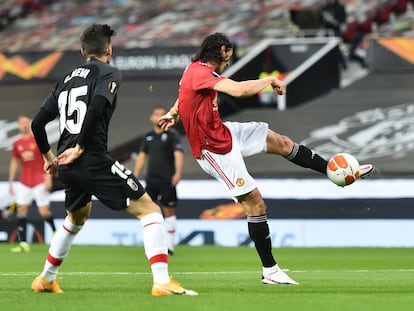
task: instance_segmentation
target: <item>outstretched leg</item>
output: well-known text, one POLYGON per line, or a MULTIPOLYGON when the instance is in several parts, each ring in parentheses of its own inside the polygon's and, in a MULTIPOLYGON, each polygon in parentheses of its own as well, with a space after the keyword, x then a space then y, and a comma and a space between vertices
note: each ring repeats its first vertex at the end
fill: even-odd
POLYGON ((327 160, 326 160, 311 150, 307 147, 294 142, 288 137, 277 133, 269 129, 266 141, 267 147, 267 153, 280 155, 284 157, 288 160, 297 165, 314 170, 326 175, 327 160))
MULTIPOLYGON (((308 168, 326 175, 326 172, 328 161, 307 147, 307 146, 296 143, 286 136, 277 133, 269 129, 268 134, 266 139, 267 153, 272 154, 280 155, 284 157, 288 160, 297 165, 306 168, 308 168)), ((371 176, 377 172, 377 169, 371 164, 360 165, 360 179, 371 176)))

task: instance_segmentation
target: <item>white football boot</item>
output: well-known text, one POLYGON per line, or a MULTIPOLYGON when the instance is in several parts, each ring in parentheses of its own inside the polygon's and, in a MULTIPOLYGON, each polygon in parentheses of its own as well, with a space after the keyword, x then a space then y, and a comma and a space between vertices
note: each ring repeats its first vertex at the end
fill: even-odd
POLYGON ((369 177, 373 175, 378 171, 376 167, 371 164, 362 164, 364 165, 360 165, 360 177, 358 178, 363 179, 369 177))
POLYGON ((278 265, 273 266, 275 267, 269 268, 263 268, 262 279, 262 283, 265 284, 288 284, 299 285, 299 283, 294 280, 287 275, 278 265))

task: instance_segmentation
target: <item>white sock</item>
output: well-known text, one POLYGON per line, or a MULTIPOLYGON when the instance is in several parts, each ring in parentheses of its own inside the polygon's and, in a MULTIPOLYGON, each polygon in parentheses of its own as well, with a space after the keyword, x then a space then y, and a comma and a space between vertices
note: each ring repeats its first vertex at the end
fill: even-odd
POLYGON ((83 226, 76 225, 72 224, 67 216, 64 221, 63 225, 58 229, 52 239, 47 259, 46 260, 43 271, 41 275, 49 282, 52 282, 56 277, 60 266, 65 258, 68 254, 74 239, 75 239, 77 233, 81 230, 83 226))
POLYGON ((170 282, 168 270, 168 260, 167 239, 167 235, 162 214, 158 213, 152 213, 143 217, 141 221, 143 232, 143 238, 145 253, 150 263, 154 282, 162 284, 166 284, 170 282))
POLYGON ((169 250, 174 251, 175 242, 176 222, 176 216, 174 215, 170 216, 165 218, 165 223, 168 236, 168 248, 169 250))

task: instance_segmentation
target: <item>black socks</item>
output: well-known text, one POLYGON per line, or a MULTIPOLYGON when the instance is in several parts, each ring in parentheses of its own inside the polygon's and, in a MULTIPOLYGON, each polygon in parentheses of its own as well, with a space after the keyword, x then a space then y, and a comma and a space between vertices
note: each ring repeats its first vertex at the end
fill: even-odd
POLYGON ((247 216, 248 228, 249 235, 255 245, 258 254, 262 262, 263 267, 270 267, 275 266, 276 262, 272 254, 272 246, 271 242, 270 233, 267 221, 267 215, 262 215, 260 216, 247 216))
POLYGON ((292 151, 290 155, 286 157, 286 159, 297 165, 314 170, 326 175, 327 161, 311 150, 306 146, 295 143, 292 151))
POLYGON ((27 218, 25 217, 18 217, 17 225, 17 229, 18 241, 21 242, 26 242, 26 234, 27 222, 27 218))
POLYGON ((54 225, 54 220, 53 216, 48 216, 50 217, 44 218, 44 221, 48 223, 52 229, 53 232, 57 231, 56 230, 55 223, 54 225))

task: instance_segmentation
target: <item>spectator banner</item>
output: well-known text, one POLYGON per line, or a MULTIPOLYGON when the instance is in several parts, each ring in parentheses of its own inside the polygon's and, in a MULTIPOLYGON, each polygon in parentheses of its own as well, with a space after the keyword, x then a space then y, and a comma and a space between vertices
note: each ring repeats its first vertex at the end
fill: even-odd
POLYGON ((111 62, 123 72, 124 79, 133 79, 138 78, 145 79, 149 78, 170 79, 179 79, 183 71, 190 62, 190 59, 197 49, 193 47, 161 48, 136 49, 114 49, 113 62, 111 62))
MULTIPOLYGON (((123 73, 124 79, 146 79, 150 78, 169 79, 179 79, 183 71, 190 61, 191 56, 195 51, 194 47, 171 47, 166 48, 128 49, 114 49, 114 54, 112 60, 112 64, 120 69, 123 73)), ((13 83, 47 81, 55 81, 75 66, 82 64, 84 60, 79 51, 53 51, 51 52, 30 52, 13 54, 13 53, 0 53, 0 83, 13 83)))
MULTIPOLYGON (((375 219, 383 218, 392 219, 414 219, 414 210, 413 206, 414 194, 412 190, 414 186, 414 179, 375 179, 359 181, 357 186, 352 185, 344 188, 338 187, 326 179, 257 179, 258 186, 262 193, 268 207, 267 212, 269 218, 286 219, 375 219)), ((245 214, 240 205, 234 203, 225 190, 216 180, 182 180, 177 187, 177 192, 180 199, 179 207, 176 212, 178 218, 189 219, 219 220, 230 219, 245 219, 245 214)), ((94 200, 95 209, 91 217, 104 219, 129 218, 127 214, 105 208, 99 201, 94 200)), ((51 207, 56 218, 64 218, 66 214, 64 207, 64 190, 52 192, 51 201, 51 207)), ((0 182, 0 202, 5 204, 0 206, 0 211, 5 209, 13 201, 8 195, 8 182, 0 182)), ((28 215, 33 217, 37 215, 36 209, 31 209, 28 215)))
MULTIPOLYGON (((273 247, 413 247, 414 219, 363 219, 359 220, 349 219, 269 219, 268 223, 273 247)), ((193 246, 214 245, 227 247, 242 246, 254 246, 249 236, 245 219, 229 220, 214 220, 182 219, 178 218, 175 245, 189 245, 193 246)), ((136 219, 131 217, 122 219, 103 219, 91 218, 79 233, 74 241, 74 245, 108 245, 143 246, 143 232, 136 219)), ((53 234, 49 226, 45 226, 42 230, 36 227, 41 222, 29 219, 29 230, 28 239, 31 243, 42 242, 49 244, 52 238, 53 234)), ((15 233, 5 220, 0 220, 0 244, 15 241, 15 233)), ((59 218, 55 220, 58 227, 62 225, 64 218, 59 218)))
POLYGON ((6 53, 0 53, 0 83, 7 82, 31 82, 55 80, 65 72, 69 71, 73 66, 82 63, 82 58, 80 52, 67 52, 58 51, 54 52, 31 52, 14 54, 6 53))
POLYGON ((375 72, 383 72, 410 73, 414 72, 414 38, 394 37, 396 38, 380 38, 371 41, 370 48, 370 58, 371 70, 375 72))
POLYGON ((4 82, 35 81, 53 79, 63 72, 67 71, 69 67, 65 67, 65 64, 78 64, 80 60, 80 53, 75 63, 73 57, 69 56, 72 52, 52 52, 48 53, 42 52, 32 52, 30 53, 13 54, 5 53, 0 53, 0 83, 4 82))
MULTIPOLYGON (((267 204, 267 214, 274 247, 413 247, 414 222, 413 193, 414 179, 379 179, 358 181, 358 185, 341 188, 324 179, 257 179, 258 185, 267 204)), ((246 227, 245 213, 242 208, 231 200, 223 187, 216 180, 210 180, 184 180, 179 183, 177 190, 180 202, 177 212, 177 226, 176 243, 182 245, 252 246, 246 227)), ((127 214, 107 208, 95 199, 93 203, 94 208, 88 223, 76 239, 75 244, 100 245, 143 245, 142 232, 135 219, 127 214)), ((45 226, 35 208, 30 208, 28 218, 30 225, 28 231, 28 241, 50 243, 53 234, 49 226, 45 226)), ((15 241, 16 216, 11 216, 6 219, 0 219, 0 244, 15 241)), ((64 191, 54 191, 51 197, 51 207, 58 227, 66 216, 64 205, 64 191)), ((4 198, 1 194, 7 192, 8 182, 0 182, 0 201, 4 198)))

